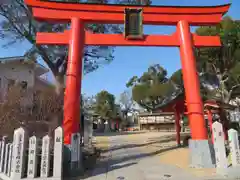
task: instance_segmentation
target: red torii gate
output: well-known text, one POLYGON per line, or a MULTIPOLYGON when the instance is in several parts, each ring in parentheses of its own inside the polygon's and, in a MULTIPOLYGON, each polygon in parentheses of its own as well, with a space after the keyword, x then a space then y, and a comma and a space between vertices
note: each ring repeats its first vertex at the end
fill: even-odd
POLYGON ((190 25, 197 26, 214 25, 219 23, 223 15, 228 11, 230 4, 218 6, 200 7, 157 6, 153 6, 149 7, 145 6, 106 5, 96 4, 85 4, 73 3, 53 2, 34 0, 25 0, 25 3, 32 8, 33 15, 37 20, 55 22, 71 23, 71 30, 60 33, 37 33, 36 44, 61 45, 69 45, 69 56, 67 70, 66 89, 64 103, 64 119, 63 123, 64 133, 64 140, 65 144, 70 144, 72 134, 78 132, 80 112, 79 113, 82 66, 82 58, 84 45, 117 46, 160 46, 179 47, 180 50, 183 76, 189 120, 190 120, 191 135, 193 140, 207 140, 207 134, 203 114, 203 106, 200 95, 199 88, 199 81, 196 69, 196 64, 193 50, 193 46, 200 47, 221 46, 220 38, 216 36, 199 36, 190 32, 190 25), (124 24, 124 9, 131 8, 142 9, 143 13, 143 24, 160 25, 177 25, 177 31, 171 35, 144 35, 143 40, 129 40, 120 34, 94 34, 90 32, 84 31, 84 23, 97 23, 120 24, 124 24))

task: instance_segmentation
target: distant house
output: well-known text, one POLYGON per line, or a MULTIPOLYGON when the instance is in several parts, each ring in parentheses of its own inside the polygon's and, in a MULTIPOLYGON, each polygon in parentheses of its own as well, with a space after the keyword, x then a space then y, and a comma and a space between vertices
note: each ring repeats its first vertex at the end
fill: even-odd
POLYGON ((150 130, 167 131, 174 131, 175 129, 175 124, 174 113, 168 112, 161 112, 157 113, 141 113, 138 115, 140 128, 142 130, 150 130))
POLYGON ((28 59, 27 58, 23 56, 18 56, 20 57, 12 57, 0 58, 0 100, 3 101, 10 87, 17 83, 21 84, 22 88, 26 89, 30 88, 35 91, 41 91, 52 86, 52 84, 43 78, 41 76, 47 73, 49 70, 45 67, 38 63, 28 59))

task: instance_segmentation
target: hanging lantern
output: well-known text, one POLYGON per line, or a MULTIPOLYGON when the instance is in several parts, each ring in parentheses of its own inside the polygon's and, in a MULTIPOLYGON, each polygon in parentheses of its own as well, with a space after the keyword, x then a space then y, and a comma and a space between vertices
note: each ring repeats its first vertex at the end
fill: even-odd
POLYGON ((143 25, 142 20, 143 22, 142 13, 142 9, 134 9, 126 8, 125 11, 125 24, 124 32, 125 38, 130 39, 143 39, 143 25))

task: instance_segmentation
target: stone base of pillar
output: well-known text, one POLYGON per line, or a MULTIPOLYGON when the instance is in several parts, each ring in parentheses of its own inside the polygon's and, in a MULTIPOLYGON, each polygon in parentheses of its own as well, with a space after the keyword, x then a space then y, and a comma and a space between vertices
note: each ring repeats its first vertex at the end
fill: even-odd
MULTIPOLYGON (((63 176, 66 177, 75 177, 83 174, 83 170, 84 172, 82 161, 82 157, 80 157, 78 161, 74 161, 72 158, 72 154, 73 156, 71 145, 65 145, 64 148, 64 154, 63 171, 63 176)), ((83 148, 78 149, 80 150, 79 155, 82 156, 82 152, 81 149, 83 148)))
POLYGON ((71 144, 69 145, 65 145, 64 148, 64 163, 63 172, 64 177, 73 177, 78 176, 82 174, 84 169, 83 168, 83 161, 82 152, 81 141, 81 137, 79 133, 75 133, 77 134, 73 134, 71 140, 71 144))
POLYGON ((190 167, 195 168, 215 168, 215 164, 216 164, 213 145, 209 140, 194 140, 190 139, 189 141, 190 159, 190 167))
POLYGON ((240 179, 240 174, 239 167, 230 167, 228 168, 217 168, 216 173, 218 175, 223 176, 228 179, 240 179))

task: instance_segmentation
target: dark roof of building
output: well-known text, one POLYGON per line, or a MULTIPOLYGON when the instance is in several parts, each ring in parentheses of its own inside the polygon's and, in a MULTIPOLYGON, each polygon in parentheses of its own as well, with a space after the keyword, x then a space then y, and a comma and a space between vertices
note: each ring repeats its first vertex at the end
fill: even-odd
POLYGON ((146 116, 168 116, 169 115, 170 116, 175 114, 172 112, 155 112, 153 113, 145 112, 143 113, 139 113, 139 116, 143 117, 146 116))
POLYGON ((23 56, 14 56, 12 57, 1 57, 0 59, 0 63, 4 64, 11 63, 20 63, 24 64, 33 65, 41 70, 42 74, 41 72, 41 75, 45 73, 49 72, 49 69, 44 66, 36 61, 28 58, 29 57, 23 56))
POLYGON ((156 109, 163 109, 170 105, 172 105, 178 101, 178 100, 183 99, 184 101, 184 92, 182 91, 181 91, 177 92, 178 93, 171 95, 173 96, 167 97, 163 100, 161 104, 158 105, 156 109))

